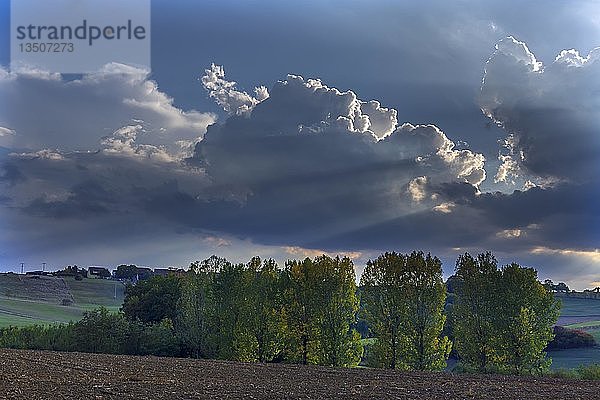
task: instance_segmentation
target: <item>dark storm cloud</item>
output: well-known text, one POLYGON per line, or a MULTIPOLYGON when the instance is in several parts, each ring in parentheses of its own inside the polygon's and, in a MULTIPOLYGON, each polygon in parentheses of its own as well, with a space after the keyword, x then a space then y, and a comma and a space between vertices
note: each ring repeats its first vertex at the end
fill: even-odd
POLYGON ((597 180, 600 169, 598 162, 600 158, 600 95, 600 47, 593 50, 587 55, 581 55, 575 50, 563 50, 553 62, 546 65, 539 61, 524 43, 510 37, 497 44, 496 50, 487 63, 481 94, 482 111, 504 128, 509 135, 506 140, 506 151, 500 156, 503 163, 495 178, 500 181, 505 181, 520 173, 532 178, 567 180, 577 182, 597 180))
POLYGON ((0 178, 0 182, 4 182, 10 186, 14 186, 16 184, 25 180, 24 176, 14 164, 6 163, 0 167, 0 171, 2 171, 0 178))
POLYGON ((46 150, 10 154, 6 163, 15 186, 11 193, 11 205, 32 216, 59 219, 93 218, 103 214, 135 216, 174 230, 222 232, 274 245, 295 245, 316 248, 391 248, 395 246, 452 248, 465 246, 525 251, 532 246, 546 245, 591 248, 596 237, 590 229, 597 216, 587 204, 599 194, 591 186, 562 184, 506 194, 480 192, 477 187, 484 180, 483 156, 469 150, 458 150, 440 129, 433 125, 397 125, 397 112, 374 101, 363 102, 351 91, 344 92, 325 86, 321 81, 292 76, 253 96, 237 90, 234 84, 225 80, 221 69, 213 65, 203 81, 208 90, 231 115, 223 123, 210 126, 204 138, 196 147, 193 157, 185 160, 163 148, 138 142, 146 137, 141 125, 124 126, 101 140, 100 149, 93 152, 63 152, 46 150), (571 229, 570 237, 565 239, 560 226, 571 229))
MULTIPOLYGON (((55 248, 96 253, 118 247, 120 252, 148 252, 164 239, 208 231, 276 246, 301 246, 308 249, 382 250, 421 248, 443 253, 489 249, 516 257, 533 256, 588 257, 598 246, 598 211, 589 206, 600 198, 594 176, 597 158, 598 62, 569 51, 544 68, 525 46, 506 39, 488 63, 480 100, 482 108, 505 128, 484 128, 488 121, 475 104, 484 66, 497 39, 509 32, 511 17, 535 16, 540 4, 525 3, 516 13, 513 4, 461 2, 457 7, 439 2, 429 13, 421 6, 367 6, 364 13, 336 8, 335 13, 310 15, 312 31, 299 21, 291 42, 273 32, 274 26, 258 24, 240 41, 240 26, 230 23, 219 39, 191 55, 188 46, 165 46, 153 75, 159 82, 177 81, 172 92, 159 87, 142 71, 102 71, 72 82, 36 70, 20 75, 0 71, 0 100, 12 97, 13 104, 0 110, 0 145, 13 147, 2 153, 2 189, 7 200, 0 210, 6 248, 34 252, 55 248), (531 181, 522 192, 499 193, 513 187, 484 180, 484 154, 495 158, 497 134, 514 136, 506 142, 513 154, 501 160, 507 181, 515 171, 531 181), (202 80, 209 96, 192 86, 198 67, 216 60, 225 61, 245 84, 227 81, 221 68, 213 65, 202 80), (203 133, 214 116, 177 108, 176 103, 204 110, 207 99, 214 100, 229 115, 203 133), (267 88, 243 89, 281 77, 290 71, 318 77, 343 91, 326 86, 321 81, 292 76, 267 88), (186 47, 183 61, 170 55, 186 47), (327 18, 339 14, 347 16, 334 24, 327 18), (37 120, 27 119, 33 112, 41 115, 37 120), (252 40, 264 30, 263 40, 252 40)), ((525 39, 543 23, 530 17, 517 34, 525 39)), ((493 175, 496 169, 488 160, 486 167, 493 175)), ((561 272, 551 262, 546 271, 561 272)), ((560 20, 546 9, 539 13, 560 20)), ((539 59, 548 60, 545 46, 539 59)))
POLYGON ((39 197, 33 200, 30 204, 23 208, 23 212, 36 216, 58 218, 86 218, 94 215, 107 213, 109 209, 113 206, 116 200, 115 194, 107 191, 97 183, 88 181, 74 186, 70 190, 66 198, 62 200, 52 200, 44 196, 39 197))
POLYGON ((202 136, 208 124, 214 122, 215 118, 212 114, 198 112, 193 110, 185 112, 175 107, 171 98, 159 90, 155 82, 148 79, 149 71, 117 64, 108 64, 103 69, 74 80, 65 80, 61 75, 33 69, 9 72, 0 67, 0 146, 16 149, 59 149, 65 151, 96 149, 102 137, 107 136, 124 126, 140 124, 144 127, 144 144, 167 147, 171 151, 179 150, 183 147, 191 145, 202 136))
MULTIPOLYGON (((101 140, 99 149, 92 152, 71 152, 52 150, 17 152, 6 155, 4 165, 10 165, 10 176, 22 176, 22 181, 12 189, 13 207, 31 216, 66 220, 92 218, 102 214, 132 215, 177 229, 221 231, 275 244, 302 243, 331 235, 436 205, 435 196, 426 190, 427 185, 449 182, 468 182, 476 186, 484 179, 483 156, 467 150, 457 150, 443 132, 433 125, 397 125, 395 110, 384 108, 376 101, 362 102, 351 92, 341 92, 318 81, 292 76, 274 86, 268 98, 266 92, 240 115, 231 107, 232 116, 222 125, 214 125, 191 159, 185 161, 165 148, 144 143, 144 128, 140 125, 124 126, 101 140)), ((222 85, 209 90, 228 89, 220 98, 221 104, 239 98, 233 86, 222 85)))
MULTIPOLYGON (((210 127, 204 140, 197 145, 195 158, 218 184, 229 184, 248 196, 246 203, 229 207, 227 229, 240 235, 251 235, 274 244, 285 237, 299 245, 338 248, 391 248, 395 246, 474 247, 526 252, 537 246, 557 248, 594 249, 599 241, 595 226, 599 218, 598 212, 592 205, 600 196, 595 184, 584 183, 557 183, 543 179, 544 187, 531 187, 508 194, 499 192, 479 193, 475 185, 460 182, 461 173, 449 174, 452 168, 442 157, 433 157, 420 165, 421 156, 438 152, 445 144, 434 135, 419 134, 402 127, 379 142, 353 131, 352 124, 342 127, 331 123, 339 115, 356 120, 347 107, 352 103, 338 93, 332 98, 319 95, 309 101, 301 93, 310 93, 310 85, 300 80, 301 85, 295 86, 288 81, 277 84, 270 92, 271 97, 257 104, 249 117, 231 117, 224 124, 210 127)), ((492 68, 498 56, 497 51, 489 63, 482 98, 491 97, 507 106, 512 100, 520 104, 519 94, 531 89, 528 104, 546 112, 528 116, 549 130, 543 116, 566 117, 545 103, 555 104, 560 98, 549 99, 539 95, 539 88, 531 88, 509 74, 506 80, 496 84, 505 91, 506 100, 490 95, 489 90, 498 69, 492 68), (517 91, 513 97, 510 93, 511 88, 517 91)), ((576 104, 574 113, 568 115, 570 131, 554 123, 547 145, 557 151, 572 151, 567 143, 563 149, 549 139, 571 140, 578 118, 576 104)), ((509 38, 498 46, 504 49, 507 42, 522 53, 507 60, 517 68, 538 67, 527 48, 509 38)), ((587 79, 571 79, 571 90, 581 95, 581 102, 590 97, 587 79)), ((545 149, 538 144, 529 148, 530 158, 544 158, 545 149)), ((567 165, 559 164, 554 167, 559 177, 573 176, 567 165)), ((558 70, 552 73, 557 84, 568 78, 569 70, 558 70)), ((585 131, 579 139, 578 147, 593 140, 595 132, 585 131)), ((595 161, 594 155, 580 153, 572 156, 595 161)), ((586 104, 593 113, 594 102, 586 104)), ((421 134, 429 131, 424 127, 420 127, 421 134)))
POLYGON ((492 0, 352 1, 317 1, 285 2, 269 0, 261 8, 250 2, 206 2, 194 3, 184 0, 153 2, 153 31, 161 33, 153 36, 153 73, 162 88, 185 107, 206 110, 216 109, 214 103, 202 91, 190 90, 200 67, 215 61, 225 66, 247 92, 257 83, 270 83, 288 73, 319 77, 330 85, 344 90, 351 88, 366 99, 377 99, 399 110, 399 122, 434 123, 456 142, 461 139, 491 160, 497 156, 496 140, 503 136, 495 127, 485 130, 486 119, 478 110, 476 97, 480 87, 484 64, 498 40, 512 34, 527 41, 540 59, 551 60, 560 49, 579 48, 583 54, 598 44, 600 25, 596 16, 600 14, 597 1, 536 0, 524 2, 492 0), (192 42, 191 46, 174 46, 173 43, 188 43, 191 37, 212 39, 192 42))
POLYGON ((127 214, 137 214, 149 193, 159 193, 164 190, 169 191, 185 190, 200 198, 210 196, 209 181, 203 172, 167 158, 151 158, 152 153, 132 153, 132 149, 127 147, 117 152, 113 148, 107 147, 95 152, 56 153, 44 153, 44 157, 27 153, 13 153, 8 157, 12 170, 23 179, 10 190, 13 195, 14 206, 29 214, 55 218, 82 218, 100 213, 127 214))
POLYGON ((287 80, 279 82, 269 91, 269 97, 253 106, 248 116, 231 116, 224 124, 210 126, 204 139, 198 144, 191 162, 203 167, 216 185, 228 186, 244 200, 236 220, 254 230, 251 236, 271 240, 290 238, 304 242, 356 229, 362 226, 437 205, 435 198, 426 190, 426 186, 448 182, 467 182, 476 187, 484 179, 483 156, 468 150, 456 150, 453 142, 439 129, 432 125, 397 125, 395 110, 384 108, 377 101, 363 102, 351 91, 344 92, 328 87, 318 80, 304 79, 298 76, 288 76, 287 80))

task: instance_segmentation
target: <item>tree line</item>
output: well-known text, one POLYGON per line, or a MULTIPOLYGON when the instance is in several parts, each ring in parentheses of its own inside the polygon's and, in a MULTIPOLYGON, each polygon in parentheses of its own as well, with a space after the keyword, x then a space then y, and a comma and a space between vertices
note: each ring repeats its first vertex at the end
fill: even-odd
POLYGON ((324 256, 288 261, 281 269, 274 260, 255 257, 245 264, 236 264, 216 256, 191 264, 188 273, 181 275, 158 276, 127 286, 121 313, 113 314, 104 309, 88 312, 81 321, 72 324, 42 327, 8 328, 0 330, 0 346, 131 354, 148 354, 258 362, 281 362, 351 367, 361 362, 374 367, 410 370, 442 370, 451 352, 459 358, 461 369, 484 372, 540 373, 550 366, 543 349, 552 338, 552 327, 558 316, 559 304, 548 289, 538 281, 536 270, 512 264, 500 268, 492 253, 484 253, 474 257, 467 253, 458 258, 454 277, 444 284, 440 258, 418 251, 407 254, 388 252, 367 263, 357 287, 354 266, 350 258, 324 256))

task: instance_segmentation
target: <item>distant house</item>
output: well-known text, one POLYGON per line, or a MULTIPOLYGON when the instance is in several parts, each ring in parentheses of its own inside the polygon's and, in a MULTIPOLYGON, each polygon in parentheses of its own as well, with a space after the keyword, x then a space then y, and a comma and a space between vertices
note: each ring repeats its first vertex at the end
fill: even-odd
POLYGON ((159 276, 165 276, 172 275, 181 276, 186 273, 184 269, 171 267, 169 268, 155 268, 154 271, 154 275, 159 276))
POLYGON ((138 267, 137 270, 137 280, 145 280, 151 278, 154 274, 151 268, 145 267, 138 267))
POLYGON ((58 270, 52 273, 54 276, 63 277, 69 276, 76 277, 78 276, 83 277, 87 277, 88 273, 86 269, 84 268, 79 268, 77 265, 71 266, 70 265, 61 270, 58 270))
POLYGON ((108 269, 104 267, 90 266, 88 269, 88 277, 90 278, 94 278, 103 279, 111 277, 111 273, 108 269))
POLYGON ((34 271, 28 271, 24 274, 27 276, 50 276, 48 277, 54 276, 54 273, 50 271, 43 271, 38 270, 34 271))

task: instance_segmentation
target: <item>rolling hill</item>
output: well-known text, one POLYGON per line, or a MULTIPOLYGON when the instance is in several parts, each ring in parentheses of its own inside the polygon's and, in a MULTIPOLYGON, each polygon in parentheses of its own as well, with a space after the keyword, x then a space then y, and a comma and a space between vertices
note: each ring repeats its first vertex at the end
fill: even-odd
POLYGON ((122 304, 124 296, 124 286, 121 282, 98 279, 85 279, 78 281, 71 277, 53 277, 20 275, 9 273, 0 275, 0 327, 25 325, 75 321, 81 318, 85 311, 102 306, 117 311, 122 304))

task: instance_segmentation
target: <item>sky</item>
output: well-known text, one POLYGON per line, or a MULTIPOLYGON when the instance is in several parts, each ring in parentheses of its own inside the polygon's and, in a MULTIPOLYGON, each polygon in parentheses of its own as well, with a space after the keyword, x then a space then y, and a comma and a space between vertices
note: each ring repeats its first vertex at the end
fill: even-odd
POLYGON ((151 70, 111 62, 95 72, 73 77, 35 69, 9 71, 7 0, 0 4, 0 270, 39 269, 43 261, 52 269, 71 264, 113 266, 124 263, 153 266, 184 266, 215 253, 243 263, 255 254, 283 261, 326 253, 352 256, 359 274, 366 261, 385 251, 425 250, 441 258, 448 277, 459 253, 493 251, 501 263, 517 262, 537 269, 541 277, 565 282, 576 289, 600 286, 600 25, 600 1, 301 1, 152 1, 151 70))

